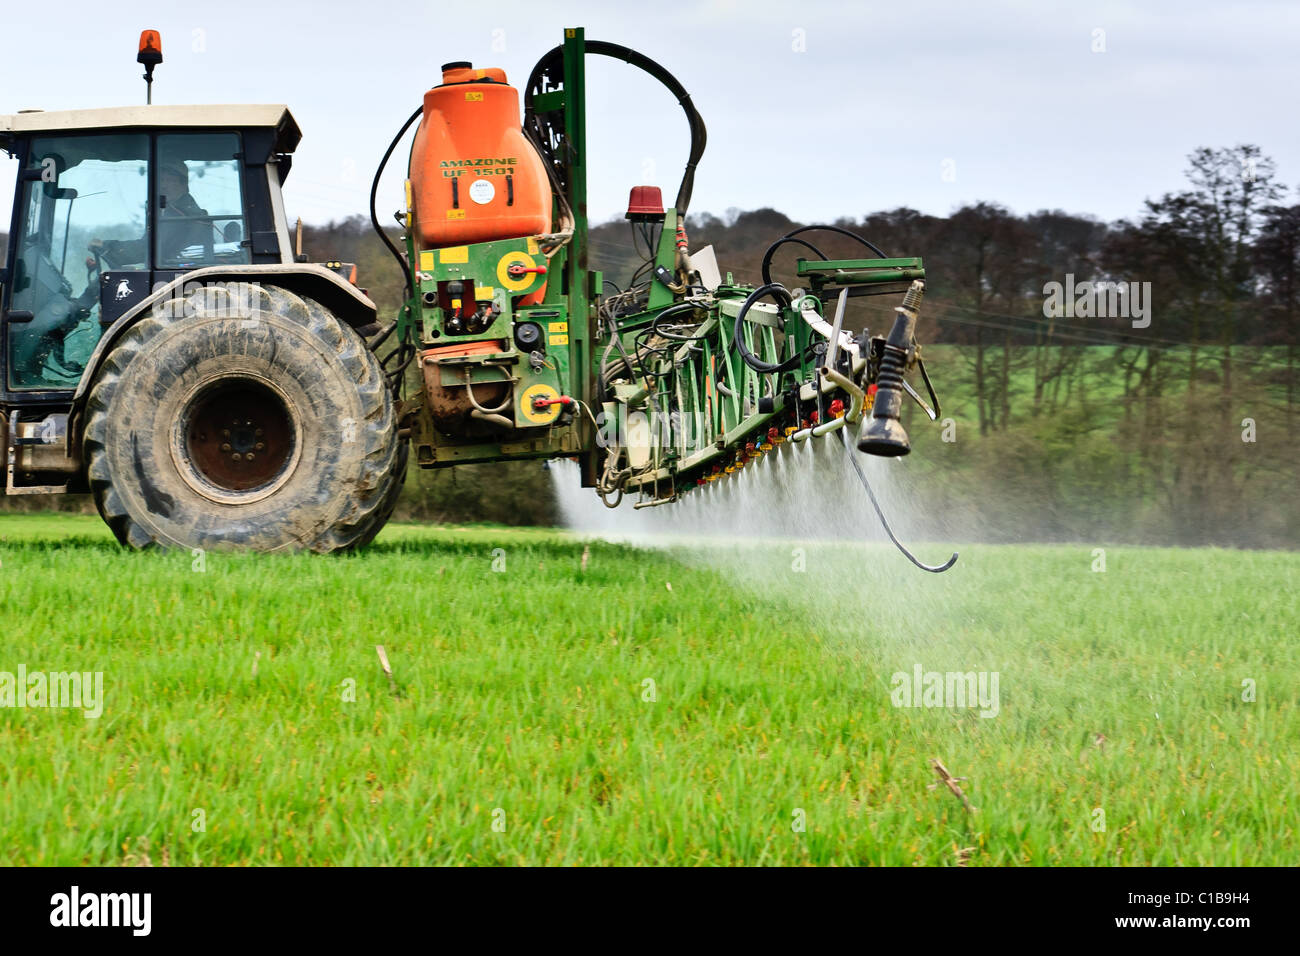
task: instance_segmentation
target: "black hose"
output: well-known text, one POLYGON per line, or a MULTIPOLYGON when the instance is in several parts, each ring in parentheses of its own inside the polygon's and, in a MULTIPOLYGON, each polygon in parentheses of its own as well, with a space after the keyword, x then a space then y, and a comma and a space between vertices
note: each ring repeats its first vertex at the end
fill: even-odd
POLYGON ((386 369, 387 364, 392 358, 404 356, 396 368, 390 371, 385 371, 385 376, 391 392, 397 393, 402 385, 405 372, 419 351, 414 345, 404 341, 380 363, 382 369, 386 369))
MULTIPOLYGON (((660 376, 653 376, 646 371, 638 356, 638 362, 634 365, 632 360, 622 343, 617 324, 611 319, 610 326, 614 344, 621 355, 630 375, 636 375, 639 368, 641 376, 649 378, 653 377, 657 381, 660 376)), ((661 414, 653 393, 648 393, 647 398, 656 415, 661 414)))
POLYGON ((628 285, 629 290, 636 287, 641 277, 655 264, 653 259, 641 263, 642 264, 633 275, 628 285))
POLYGON ((648 344, 648 337, 657 334, 651 326, 639 331, 634 338, 634 353, 637 358, 642 375, 657 382, 672 373, 673 369, 672 363, 674 355, 664 346, 653 346, 648 344), (661 372, 653 372, 646 367, 643 352, 649 353, 657 357, 661 361, 669 363, 668 370, 661 372))
POLYGON ((415 297, 415 287, 410 267, 398 249, 389 238, 379 222, 376 210, 377 191, 382 173, 395 148, 410 127, 423 113, 423 104, 407 120, 390 143, 382 158, 375 175, 370 194, 370 213, 372 225, 401 268, 407 292, 408 301, 415 297))
POLYGON ((785 243, 793 241, 806 246, 818 255, 824 260, 828 258, 820 250, 803 240, 795 239, 801 234, 812 231, 821 231, 835 233, 852 239, 874 252, 878 258, 887 258, 884 252, 868 240, 858 234, 837 226, 827 225, 810 225, 792 231, 777 239, 767 250, 762 262, 762 276, 765 284, 772 284, 770 269, 772 258, 778 248, 785 243))
MULTIPOLYGON (((650 74, 674 94, 686 115, 690 126, 691 146, 683 176, 675 202, 679 217, 685 217, 692 194, 695 170, 703 154, 707 140, 707 130, 688 93, 679 81, 663 67, 639 52, 617 44, 596 40, 586 40, 584 52, 620 59, 650 74)), ((563 65, 563 47, 557 46, 544 55, 534 67, 525 86, 524 107, 524 127, 548 161, 548 167, 554 168, 556 161, 549 138, 533 108, 533 97, 546 77, 554 78, 563 65)))
POLYGON ((764 264, 770 264, 771 258, 779 247, 785 244, 790 243, 798 244, 803 246, 810 250, 822 260, 825 261, 830 258, 817 247, 808 241, 792 236, 784 236, 771 244, 765 254, 764 264))
MULTIPOLYGON (((376 205, 379 182, 387 163, 398 144, 414 122, 424 113, 422 104, 405 122, 391 141, 382 158, 372 182, 369 211, 373 227, 398 264, 402 272, 407 298, 404 310, 415 297, 415 286, 411 267, 399 250, 389 238, 379 222, 376 205)), ((390 391, 400 394, 405 371, 419 350, 411 344, 408 325, 397 348, 380 362, 390 391), (391 371, 387 371, 387 364, 395 358, 399 359, 397 367, 391 371)), ((396 321, 370 348, 375 352, 397 325, 396 321)))
POLYGON ((398 323, 394 321, 387 324, 380 332, 376 338, 368 342, 368 347, 372 352, 376 352, 389 337, 396 328, 398 323))
POLYGON ((684 342, 692 342, 704 337, 699 335, 686 335, 667 332, 659 326, 663 320, 678 313, 699 311, 701 307, 692 302, 682 302, 666 308, 652 319, 651 329, 654 333, 669 341, 684 342))
POLYGON ((935 566, 927 565, 914 556, 897 537, 888 522, 869 482, 855 455, 852 447, 842 429, 841 440, 851 463, 866 491, 881 524, 890 540, 902 554, 918 568, 931 573, 942 573, 951 568, 958 561, 959 553, 954 552, 944 564, 935 566))
POLYGON ((747 366, 760 373, 783 373, 800 367, 804 357, 800 354, 793 355, 784 361, 776 364, 765 362, 753 354, 744 343, 742 332, 742 324, 750 308, 761 299, 770 295, 786 308, 792 308, 792 300, 789 292, 779 283, 767 283, 752 292, 745 301, 738 312, 734 323, 733 338, 736 348, 747 366))
POLYGON ((639 364, 634 364, 627 352, 621 341, 620 331, 616 323, 611 318, 610 327, 612 338, 612 342, 620 354, 628 371, 628 375, 636 375, 638 370, 639 364))

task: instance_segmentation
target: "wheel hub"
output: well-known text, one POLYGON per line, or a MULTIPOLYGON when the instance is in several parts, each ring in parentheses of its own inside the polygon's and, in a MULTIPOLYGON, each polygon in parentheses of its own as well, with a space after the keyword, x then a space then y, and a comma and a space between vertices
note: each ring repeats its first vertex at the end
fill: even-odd
POLYGON ((293 417, 280 395, 266 384, 255 380, 241 379, 217 383, 199 392, 190 402, 183 433, 185 456, 198 476, 221 491, 239 493, 266 490, 284 473, 294 454, 297 438, 293 417))

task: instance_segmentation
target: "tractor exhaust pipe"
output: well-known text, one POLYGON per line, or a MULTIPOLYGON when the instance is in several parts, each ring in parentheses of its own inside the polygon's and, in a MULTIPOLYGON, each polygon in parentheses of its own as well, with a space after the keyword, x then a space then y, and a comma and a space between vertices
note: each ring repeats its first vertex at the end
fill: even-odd
POLYGON ((856 445, 861 452, 883 457, 898 457, 910 453, 910 442, 907 432, 899 420, 903 396, 903 377, 908 350, 911 346, 920 303, 924 292, 924 282, 916 279, 911 285, 901 305, 896 308, 897 317, 885 344, 876 383, 877 387, 871 416, 864 421, 856 445))

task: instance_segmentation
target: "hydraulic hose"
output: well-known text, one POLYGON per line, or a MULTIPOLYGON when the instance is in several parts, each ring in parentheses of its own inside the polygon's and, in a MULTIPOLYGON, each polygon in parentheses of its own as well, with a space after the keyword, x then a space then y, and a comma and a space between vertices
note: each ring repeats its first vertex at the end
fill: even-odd
POLYGON ((756 356, 747 348, 742 335, 742 326, 747 313, 754 304, 769 295, 786 308, 790 308, 792 301, 790 294, 783 286, 777 283, 768 283, 752 291, 737 313, 733 330, 733 340, 742 359, 749 368, 761 373, 782 373, 799 367, 803 360, 802 354, 795 354, 780 363, 767 363, 756 356))
POLYGON ((694 313, 703 309, 696 302, 686 301, 670 306, 659 313, 652 319, 651 326, 653 333, 667 340, 677 342, 691 342, 699 340, 702 336, 696 335, 688 335, 665 331, 660 324, 666 319, 679 314, 694 313))
POLYGON ((397 262, 402 272, 408 300, 414 298, 415 292, 414 282, 409 266, 398 249, 389 238, 379 222, 376 209, 377 192, 381 176, 391 156, 399 142, 411 126, 423 114, 423 104, 406 121, 395 136, 385 152, 374 177, 370 194, 370 213, 372 225, 397 262))
MULTIPOLYGON (((919 569, 932 573, 942 573, 950 569, 958 560, 960 553, 954 552, 947 561, 940 565, 928 565, 918 559, 898 538, 886 518, 878 500, 865 473, 854 454, 853 448, 847 441, 843 443, 851 464, 866 492, 880 522, 889 539, 902 554, 919 569)), ((844 432, 840 432, 843 439, 844 432)))
MULTIPOLYGON (((375 173, 370 193, 369 209, 372 226, 397 263, 402 273, 408 302, 415 297, 415 285, 410 266, 383 229, 377 215, 377 192, 382 173, 398 144, 417 118, 421 117, 423 110, 422 104, 404 123, 388 146, 375 173)), ((410 342, 408 333, 404 331, 403 336, 396 349, 381 361, 389 388, 396 394, 400 394, 404 373, 417 351, 410 342), (387 363, 395 357, 399 358, 397 368, 387 372, 387 363)), ((375 353, 399 323, 394 322, 379 339, 368 347, 375 353)))
MULTIPOLYGON (((707 140, 707 130, 686 89, 675 77, 659 64, 639 52, 617 44, 596 40, 585 40, 585 52, 622 60, 653 76, 675 96, 686 115, 690 127, 691 145, 684 173, 674 205, 680 217, 685 217, 689 207, 696 168, 703 154, 707 140)), ((563 47, 557 46, 544 55, 534 67, 525 86, 524 107, 524 126, 553 167, 555 160, 549 141, 534 110, 533 102, 534 92, 539 91, 544 78, 556 76, 563 66, 563 47)))
POLYGON ((844 228, 830 225, 811 225, 796 229, 779 238, 767 249, 762 262, 761 272, 764 283, 771 283, 771 262, 776 251, 785 243, 794 242, 807 247, 824 260, 829 259, 821 251, 806 241, 795 238, 801 234, 814 231, 835 233, 853 239, 874 253, 879 258, 887 258, 884 252, 871 242, 860 235, 844 228))

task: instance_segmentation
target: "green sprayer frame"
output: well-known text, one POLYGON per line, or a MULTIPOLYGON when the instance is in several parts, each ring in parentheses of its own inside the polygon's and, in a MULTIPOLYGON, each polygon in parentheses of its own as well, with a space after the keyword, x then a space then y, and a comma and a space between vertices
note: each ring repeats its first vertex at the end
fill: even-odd
MULTIPOLYGON (((691 488, 723 477, 778 444, 851 425, 869 416, 877 386, 898 390, 903 372, 917 364, 920 353, 911 336, 924 268, 920 259, 799 260, 797 274, 806 287, 793 293, 769 284, 757 289, 717 275, 710 286, 692 266, 683 224, 694 166, 689 164, 678 203, 665 208, 647 282, 606 296, 603 274, 589 268, 586 163, 585 58, 593 52, 632 60, 641 56, 609 44, 589 44, 581 28, 573 28, 530 78, 524 120, 552 171, 555 222, 569 224, 564 238, 536 237, 421 250, 412 235, 406 239, 413 293, 398 321, 402 339, 417 342, 427 397, 405 408, 417 464, 428 467, 514 459, 571 457, 580 461, 584 486, 595 487, 610 505, 635 492, 639 506, 669 502, 691 488), (827 315, 844 296, 911 290, 913 299, 898 310, 903 329, 887 339, 834 327, 827 315), (451 282, 482 299, 488 325, 458 332, 438 290, 451 282), (428 391, 440 395, 466 393, 477 409, 472 427, 459 433, 438 423, 428 391), (497 434, 475 394, 510 394, 509 406, 498 409, 515 427, 497 434), (536 348, 520 342, 519 328, 527 323, 542 332, 536 348), (539 270, 509 281, 509 263, 524 263, 539 270)), ((685 102, 690 118, 702 152, 703 125, 685 102)))

